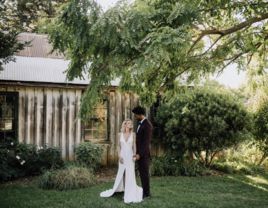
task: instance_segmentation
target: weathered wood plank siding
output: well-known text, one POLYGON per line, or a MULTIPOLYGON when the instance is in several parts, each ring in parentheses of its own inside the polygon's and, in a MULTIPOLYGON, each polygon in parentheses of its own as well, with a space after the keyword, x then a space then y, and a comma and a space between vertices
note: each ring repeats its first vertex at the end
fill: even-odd
MULTIPOLYGON (((46 87, 30 87, 16 86, 8 87, 0 85, 0 91, 14 91, 19 92, 18 103, 18 140, 39 145, 43 145, 47 144, 59 147, 62 149, 62 157, 69 161, 75 160, 74 146, 84 141, 84 128, 85 124, 79 120, 75 124, 75 119, 79 110, 79 106, 81 102, 82 90, 80 89, 65 89, 46 87)), ((110 128, 109 135, 109 140, 103 140, 94 139, 93 142, 103 144, 104 152, 102 161, 102 165, 118 165, 117 140, 117 136, 121 129, 122 122, 127 118, 131 119, 133 123, 133 131, 136 132, 138 122, 134 118, 134 114, 130 111, 135 107, 141 104, 139 98, 136 94, 128 93, 120 94, 117 90, 112 90, 106 94, 109 101, 109 124, 110 128)), ((164 149, 161 140, 152 138, 151 147, 153 155, 160 155, 164 153, 164 149)), ((151 108, 146 108, 146 116, 151 122, 153 121, 151 108)))
POLYGON ((74 145, 79 143, 83 140, 81 132, 82 132, 82 128, 81 121, 74 123, 77 114, 82 92, 82 90, 52 88, 36 87, 10 87, 0 86, 0 91, 15 92, 13 91, 19 92, 18 109, 18 140, 33 144, 42 145, 48 144, 62 148, 62 157, 70 161, 74 160, 74 145))

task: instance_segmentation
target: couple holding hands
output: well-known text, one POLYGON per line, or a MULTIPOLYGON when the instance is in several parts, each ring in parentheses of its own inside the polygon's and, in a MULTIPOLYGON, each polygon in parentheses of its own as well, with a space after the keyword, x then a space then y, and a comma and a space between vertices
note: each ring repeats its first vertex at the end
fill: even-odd
POLYGON ((122 124, 122 128, 120 133, 118 133, 117 149, 119 158, 119 166, 113 189, 107 190, 100 194, 101 197, 108 197, 112 196, 116 192, 124 192, 124 203, 132 203, 140 202, 144 199, 150 199, 149 165, 150 161, 151 153, 151 139, 152 131, 153 127, 149 120, 145 117, 145 109, 139 106, 133 109, 132 111, 134 114, 135 119, 139 122, 136 133, 132 131, 133 125, 131 119, 126 119, 122 124), (135 161, 137 161, 142 185, 142 188, 137 186, 136 182, 135 169, 135 161))

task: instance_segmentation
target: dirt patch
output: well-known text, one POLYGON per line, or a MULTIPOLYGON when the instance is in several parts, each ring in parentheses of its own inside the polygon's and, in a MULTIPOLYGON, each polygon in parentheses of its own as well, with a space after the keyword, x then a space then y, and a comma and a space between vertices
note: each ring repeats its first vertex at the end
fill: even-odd
POLYGON ((26 176, 28 177, 23 177, 15 180, 3 182, 0 182, 1 185, 16 185, 35 184, 37 182, 38 178, 38 176, 26 176))
POLYGON ((114 166, 112 167, 106 167, 100 168, 100 169, 97 173, 96 175, 97 179, 97 180, 99 183, 103 183, 112 181, 116 181, 115 180, 117 174, 118 168, 114 166))

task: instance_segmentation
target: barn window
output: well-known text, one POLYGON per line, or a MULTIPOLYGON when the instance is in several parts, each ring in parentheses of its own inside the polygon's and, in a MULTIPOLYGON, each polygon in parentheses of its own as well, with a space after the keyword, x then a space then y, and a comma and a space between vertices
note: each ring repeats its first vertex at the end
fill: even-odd
POLYGON ((0 92, 0 143, 6 142, 7 138, 15 139, 13 140, 17 139, 17 135, 18 117, 18 93, 16 92, 0 92))
POLYGON ((90 121, 85 124, 85 140, 107 140, 109 139, 108 134, 109 136, 108 127, 108 108, 109 102, 106 98, 105 100, 103 100, 95 107, 94 108, 94 114, 91 118, 90 121), (98 117, 101 116, 103 120, 102 124, 98 129, 98 117))

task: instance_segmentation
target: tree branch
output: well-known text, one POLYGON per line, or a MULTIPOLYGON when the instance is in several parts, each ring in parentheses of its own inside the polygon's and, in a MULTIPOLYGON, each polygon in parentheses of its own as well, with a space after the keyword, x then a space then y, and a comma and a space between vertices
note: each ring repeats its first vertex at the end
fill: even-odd
POLYGON ((206 51, 202 54, 194 56, 189 57, 191 58, 198 57, 205 55, 217 42, 225 35, 221 35, 209 48, 210 49, 206 49, 208 50, 206 51))
MULTIPOLYGON (((234 27, 224 30, 215 30, 217 29, 209 30, 201 30, 201 34, 200 35, 197 39, 193 44, 187 54, 186 57, 187 58, 189 54, 193 49, 196 44, 205 36, 209 35, 213 35, 217 34, 223 36, 228 35, 243 29, 244 28, 248 27, 254 23, 257 22, 267 19, 268 19, 268 13, 267 13, 265 14, 264 14, 260 17, 255 17, 250 20, 245 21, 241 23, 234 27)), ((193 28, 198 29, 196 28, 200 29, 196 26, 193 28)))
POLYGON ((161 88, 165 87, 167 85, 179 76, 189 69, 191 67, 188 67, 188 68, 184 70, 178 74, 173 78, 170 80, 165 84, 160 87, 161 88))

